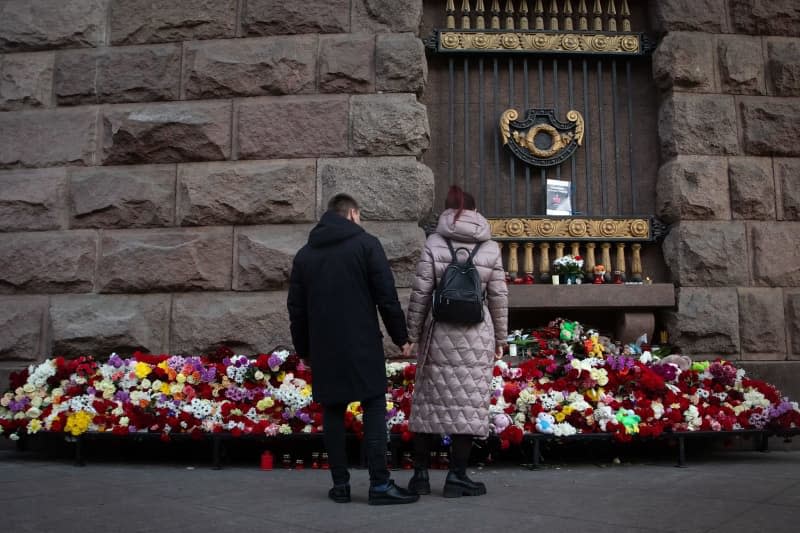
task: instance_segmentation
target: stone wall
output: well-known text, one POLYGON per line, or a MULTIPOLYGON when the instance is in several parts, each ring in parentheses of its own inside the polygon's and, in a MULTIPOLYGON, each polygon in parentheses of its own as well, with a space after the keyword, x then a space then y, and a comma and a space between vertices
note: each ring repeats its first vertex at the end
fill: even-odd
POLYGON ((800 342, 800 128, 800 4, 795 0, 651 0, 650 13, 661 40, 653 59, 654 77, 662 92, 659 121, 662 165, 659 173, 658 214, 673 225, 664 245, 664 254, 678 289, 677 310, 666 317, 672 339, 689 354, 740 359, 742 364, 800 396, 800 361, 800 342))
POLYGON ((129 353, 135 350, 180 353, 208 352, 223 344, 243 353, 264 351, 289 342, 285 297, 291 261, 332 193, 349 192, 361 199, 368 229, 382 239, 404 296, 425 234, 416 223, 432 209, 433 175, 418 159, 430 141, 426 108, 416 100, 426 81, 426 60, 418 32, 422 1, 338 0, 292 2, 265 0, 5 0, 0 3, 0 371, 53 355, 129 353))

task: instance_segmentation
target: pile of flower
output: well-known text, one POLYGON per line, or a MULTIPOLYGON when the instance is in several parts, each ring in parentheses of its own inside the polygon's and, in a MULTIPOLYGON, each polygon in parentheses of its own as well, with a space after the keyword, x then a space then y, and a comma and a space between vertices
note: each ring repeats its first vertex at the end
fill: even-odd
POLYGON ((797 402, 790 402, 772 385, 746 376, 745 371, 724 360, 692 362, 687 356, 671 355, 658 356, 643 348, 643 341, 623 347, 576 323, 559 319, 540 329, 523 334, 518 331, 508 340, 524 348, 527 357, 518 364, 510 365, 500 361, 495 365, 491 400, 492 426, 505 446, 520 442, 525 433, 539 433, 566 436, 587 433, 612 433, 618 440, 627 441, 634 436, 653 437, 666 432, 703 431, 730 431, 748 429, 784 431, 800 427, 800 409, 797 402))
MULTIPOLYGON (((11 390, 0 397, 0 434, 16 440, 22 435, 42 431, 63 432, 76 436, 88 431, 124 435, 140 432, 158 433, 166 440, 174 431, 198 437, 211 433, 227 432, 235 436, 254 434, 272 436, 299 433, 315 433, 321 431, 322 407, 313 401, 311 390, 311 369, 297 356, 284 349, 252 358, 225 351, 212 357, 154 355, 137 353, 130 358, 122 358, 114 353, 105 363, 86 357, 70 360, 58 357, 11 375, 11 390)), ((406 434, 414 366, 393 362, 387 366, 391 397, 387 418, 387 429, 406 434)), ((362 429, 360 405, 354 403, 348 410, 348 428, 359 435, 362 429)))
MULTIPOLYGON (((611 433, 622 441, 636 436, 656 436, 666 432, 759 429, 781 431, 800 427, 800 407, 784 398, 771 384, 750 378, 726 360, 693 362, 687 357, 652 353, 639 343, 623 347, 574 322, 558 320, 541 329, 517 333, 510 338, 525 355, 510 365, 500 360, 494 367, 490 403, 492 428, 504 446, 519 443, 526 432, 567 436, 584 433, 611 433)), ((297 356, 284 349, 250 358, 224 350, 208 357, 135 354, 129 359, 113 355, 105 362, 86 357, 70 360, 58 357, 11 375, 11 390, 0 397, 0 433, 13 439, 42 431, 61 432, 76 436, 86 432, 110 432, 120 435, 142 432, 156 433, 167 439, 175 432, 199 437, 212 433, 271 436, 320 432, 322 421, 321 406, 313 401, 311 369, 297 356)), ((416 366, 407 362, 387 362, 387 431, 410 440, 408 425, 416 366)), ((363 434, 362 408, 355 402, 345 412, 348 431, 363 434)))

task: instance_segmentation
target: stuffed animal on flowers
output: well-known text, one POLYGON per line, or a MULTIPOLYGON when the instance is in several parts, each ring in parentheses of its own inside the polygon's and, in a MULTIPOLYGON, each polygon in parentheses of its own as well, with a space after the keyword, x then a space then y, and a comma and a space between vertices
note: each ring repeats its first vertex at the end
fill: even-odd
POLYGON ((584 341, 584 350, 587 357, 603 358, 604 346, 601 342, 599 335, 596 331, 590 330, 589 334, 589 338, 584 341))
POLYGON ((639 431, 639 424, 641 420, 640 416, 635 414, 633 410, 622 408, 617 411, 616 417, 617 421, 623 425, 627 434, 637 434, 639 431))
POLYGON ((536 427, 537 432, 547 434, 553 434, 555 430, 554 426, 555 420, 553 416, 548 413, 544 412, 540 412, 537 416, 535 428, 536 427))

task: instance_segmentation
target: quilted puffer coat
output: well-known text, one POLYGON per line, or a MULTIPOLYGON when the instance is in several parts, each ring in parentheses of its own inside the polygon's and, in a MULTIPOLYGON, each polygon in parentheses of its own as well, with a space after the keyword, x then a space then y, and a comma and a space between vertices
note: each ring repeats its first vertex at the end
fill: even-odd
POLYGON ((507 337, 507 290, 500 252, 497 243, 490 240, 491 234, 488 221, 476 211, 464 210, 457 221, 453 222, 455 210, 447 210, 440 216, 436 232, 427 239, 414 279, 407 315, 410 342, 416 342, 419 348, 416 380, 409 426, 411 431, 429 433, 466 434, 485 436, 489 433, 489 392, 496 344, 505 344, 507 337), (444 238, 451 239, 454 248, 463 247, 471 250, 477 242, 483 243, 472 260, 478 270, 486 296, 483 322, 478 324, 460 324, 433 322, 431 308, 434 287, 453 258, 444 238))

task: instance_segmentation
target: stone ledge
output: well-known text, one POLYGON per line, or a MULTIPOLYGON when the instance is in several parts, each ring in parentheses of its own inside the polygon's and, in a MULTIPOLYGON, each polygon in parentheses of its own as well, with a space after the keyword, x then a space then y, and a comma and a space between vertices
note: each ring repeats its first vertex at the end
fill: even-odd
POLYGON ((675 306, 675 287, 668 283, 648 285, 623 285, 605 284, 601 285, 585 284, 577 286, 543 284, 525 285, 509 285, 508 309, 622 309, 669 308, 675 306))

